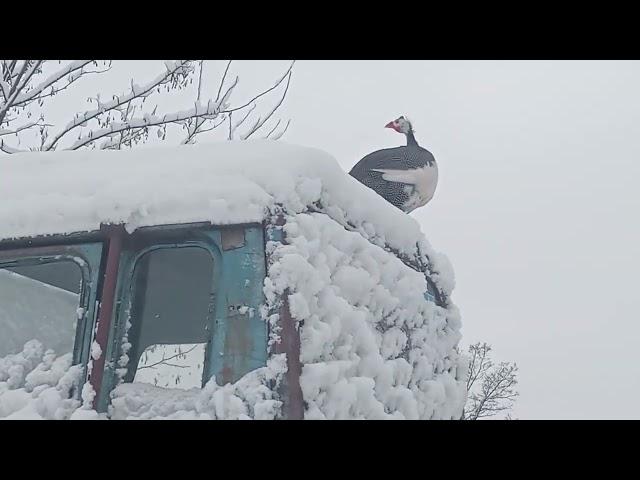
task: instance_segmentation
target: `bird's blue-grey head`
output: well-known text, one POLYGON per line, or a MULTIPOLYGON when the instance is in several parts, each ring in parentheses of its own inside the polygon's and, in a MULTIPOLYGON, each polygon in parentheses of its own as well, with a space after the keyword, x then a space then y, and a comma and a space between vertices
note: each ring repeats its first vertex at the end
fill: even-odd
POLYGON ((401 116, 386 125, 385 124, 385 128, 391 128, 400 133, 407 135, 413 132, 413 128, 411 122, 405 116, 401 116))
POLYGON ((408 118, 404 116, 400 116, 395 120, 387 124, 384 128, 391 128, 400 133, 405 134, 407 141, 407 146, 419 146, 415 138, 414 133, 413 127, 411 123, 408 118))

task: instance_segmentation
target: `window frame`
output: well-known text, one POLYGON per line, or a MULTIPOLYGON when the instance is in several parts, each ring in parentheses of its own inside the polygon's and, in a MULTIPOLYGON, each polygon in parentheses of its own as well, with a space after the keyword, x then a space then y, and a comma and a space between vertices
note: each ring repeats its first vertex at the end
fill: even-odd
POLYGON ((131 233, 122 232, 123 242, 119 257, 114 306, 106 349, 104 373, 96 401, 97 411, 106 411, 110 402, 110 394, 121 381, 119 361, 124 353, 122 346, 128 339, 126 325, 129 319, 134 290, 133 282, 137 261, 151 251, 161 248, 177 248, 196 247, 205 249, 213 258, 209 327, 210 336, 206 346, 202 382, 204 386, 214 375, 218 384, 234 381, 251 371, 266 365, 268 354, 268 323, 261 318, 259 309, 264 302, 263 284, 266 273, 266 258, 264 228, 262 223, 237 224, 221 226, 208 223, 198 223, 142 227, 131 233), (252 315, 239 315, 246 320, 241 326, 250 337, 247 350, 238 354, 228 345, 233 332, 229 324, 236 319, 238 302, 243 300, 243 305, 251 305, 252 315), (242 241, 238 240, 238 229, 243 229, 242 241), (246 279, 251 280, 248 288, 246 279))
MULTIPOLYGON (((92 343, 97 319, 98 307, 98 293, 101 287, 101 281, 100 274, 102 266, 103 243, 94 241, 72 244, 65 244, 4 249, 0 249, 0 269, 15 267, 40 265, 64 262, 71 262, 79 267, 81 274, 81 284, 78 307, 84 309, 82 318, 74 317, 77 322, 75 335, 73 340, 72 365, 82 365, 83 371, 79 384, 74 387, 73 398, 79 398, 81 388, 87 379, 92 343)), ((63 352, 55 352, 59 355, 63 352)))
MULTIPOLYGON (((221 260, 220 252, 212 245, 202 240, 188 240, 181 243, 155 243, 138 251, 132 258, 129 263, 126 278, 128 288, 123 293, 121 299, 123 305, 126 305, 126 312, 130 312, 135 297, 137 293, 135 279, 137 263, 146 255, 157 250, 191 248, 199 248, 207 252, 210 256, 213 264, 211 281, 209 295, 207 322, 206 329, 211 333, 215 327, 215 313, 218 293, 217 285, 220 279, 220 268, 219 263, 221 260)), ((208 362, 210 340, 208 340, 204 358, 205 366, 208 362)), ((206 367, 204 367, 201 382, 202 387, 206 381, 206 367)), ((139 357, 135 359, 130 357, 128 362, 139 361, 139 357)), ((127 320, 130 318, 129 313, 122 312, 127 316, 127 320)), ((124 333, 129 334, 129 329, 124 333)), ((128 338, 129 342, 133 339, 128 338)))

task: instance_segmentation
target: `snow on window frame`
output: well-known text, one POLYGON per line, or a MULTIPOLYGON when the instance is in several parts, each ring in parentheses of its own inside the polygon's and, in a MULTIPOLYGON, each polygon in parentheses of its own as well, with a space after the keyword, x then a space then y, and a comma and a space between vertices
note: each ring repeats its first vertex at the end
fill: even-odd
MULTIPOLYGON (((89 237, 83 242, 69 242, 58 236, 53 236, 49 239, 41 238, 18 241, 0 242, 0 268, 50 264, 61 262, 70 262, 77 266, 80 272, 81 282, 78 294, 78 306, 74 312, 76 325, 73 341, 73 349, 70 353, 70 366, 80 368, 76 373, 74 383, 70 391, 72 398, 79 398, 81 393, 81 386, 91 373, 91 350, 95 332, 97 307, 95 300, 98 280, 100 258, 102 246, 94 241, 94 237, 89 237)), ((62 358, 66 352, 54 352, 62 358)))

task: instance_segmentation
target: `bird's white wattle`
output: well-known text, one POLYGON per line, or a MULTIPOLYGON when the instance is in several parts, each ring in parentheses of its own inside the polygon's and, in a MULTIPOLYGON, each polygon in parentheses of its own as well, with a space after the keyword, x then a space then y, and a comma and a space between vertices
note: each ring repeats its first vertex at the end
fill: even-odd
POLYGON ((433 198, 436 188, 438 180, 438 171, 437 164, 433 162, 433 165, 427 165, 423 167, 415 169, 373 169, 373 171, 383 173, 382 178, 387 181, 404 183, 414 185, 414 192, 403 206, 407 213, 415 209, 423 206, 433 198))

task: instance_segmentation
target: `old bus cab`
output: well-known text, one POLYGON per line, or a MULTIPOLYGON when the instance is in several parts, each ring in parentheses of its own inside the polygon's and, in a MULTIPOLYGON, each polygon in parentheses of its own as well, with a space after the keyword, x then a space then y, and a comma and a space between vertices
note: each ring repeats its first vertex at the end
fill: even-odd
POLYGON ((18 154, 3 158, 0 197, 0 418, 190 418, 323 419, 346 418, 459 418, 465 401, 465 367, 457 348, 460 337, 460 317, 450 298, 454 278, 447 259, 430 248, 417 223, 347 175, 330 155, 317 150, 269 140, 118 151, 89 151, 18 154))

